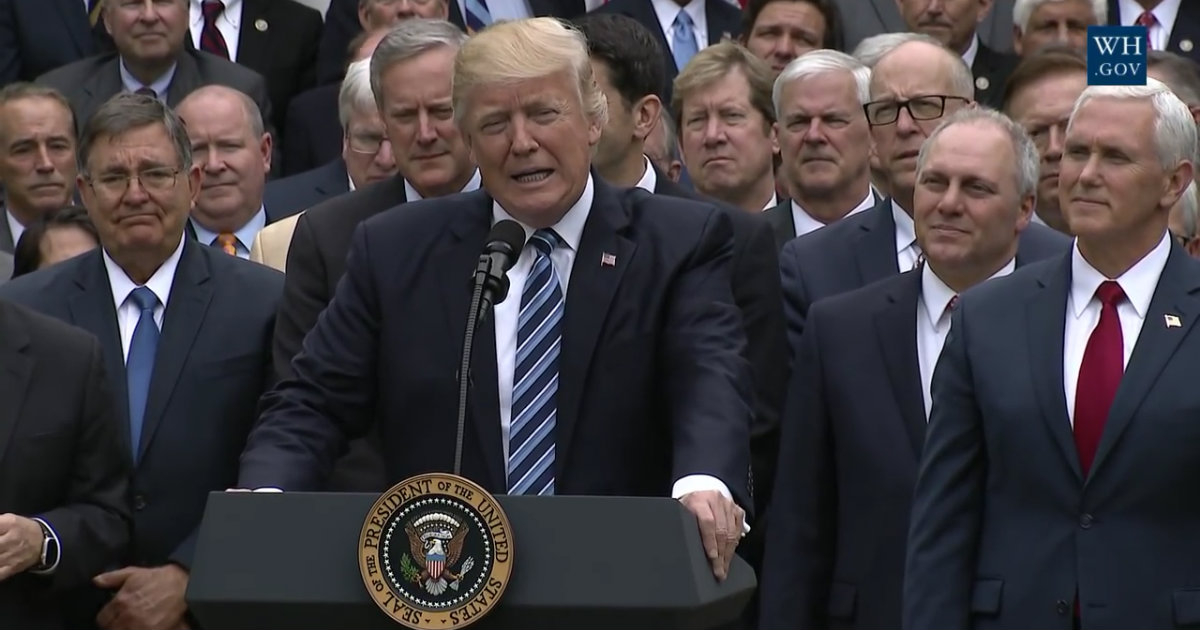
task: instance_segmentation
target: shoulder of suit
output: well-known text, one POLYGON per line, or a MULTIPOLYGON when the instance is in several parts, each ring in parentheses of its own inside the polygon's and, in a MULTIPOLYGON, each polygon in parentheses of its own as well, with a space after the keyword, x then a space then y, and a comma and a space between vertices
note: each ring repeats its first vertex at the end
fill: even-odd
POLYGON ((64 299, 66 290, 65 285, 78 275, 82 264, 101 264, 97 259, 99 255, 85 254, 75 259, 62 262, 56 265, 29 273, 0 284, 0 300, 10 300, 40 310, 40 306, 51 300, 64 299))
POLYGON ((793 239, 786 243, 783 251, 791 255, 802 256, 807 256, 809 252, 820 252, 819 256, 826 256, 829 252, 838 253, 846 252, 845 243, 866 223, 874 218, 880 210, 877 206, 841 219, 834 223, 793 239))
POLYGON ((265 78, 257 72, 249 68, 214 55, 185 48, 184 54, 191 54, 203 79, 207 82, 227 84, 239 90, 260 84, 265 86, 265 78))
POLYGON ((37 83, 50 85, 62 91, 69 91, 77 87, 82 77, 86 78, 93 75, 101 68, 110 63, 114 63, 117 57, 116 53, 105 53, 84 58, 70 63, 45 73, 36 79, 37 83))
POLYGON ((0 309, 3 313, 4 320, 10 325, 16 324, 22 326, 32 339, 35 346, 49 346, 62 350, 72 350, 64 354, 86 357, 89 349, 98 344, 92 334, 82 329, 18 303, 0 300, 0 309))
POLYGON ((263 265, 226 254, 218 249, 194 243, 203 256, 208 259, 210 272, 215 276, 220 276, 219 286, 227 286, 233 284, 243 284, 253 292, 243 292, 241 288, 232 288, 235 292, 248 298, 252 295, 271 297, 261 292, 268 291, 282 292, 284 275, 277 270, 263 265))
POLYGON ((387 180, 327 199, 309 209, 305 214, 305 222, 317 231, 323 226, 338 225, 346 223, 356 224, 374 215, 404 202, 403 195, 403 184, 397 180, 387 180))
POLYGON ((910 273, 892 275, 861 287, 817 300, 809 308, 807 319, 811 320, 827 316, 836 321, 851 319, 860 314, 874 313, 876 305, 887 299, 887 296, 904 289, 907 284, 915 282, 910 273))

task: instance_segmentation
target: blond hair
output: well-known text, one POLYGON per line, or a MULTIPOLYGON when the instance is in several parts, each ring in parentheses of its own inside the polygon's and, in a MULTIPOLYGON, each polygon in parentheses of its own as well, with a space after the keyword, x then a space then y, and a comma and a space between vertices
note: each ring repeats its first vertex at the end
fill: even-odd
POLYGON ((683 104, 686 99, 703 91, 735 70, 741 70, 749 86, 749 100, 752 106, 761 113, 768 125, 776 121, 775 110, 772 95, 775 76, 768 65, 739 44, 728 40, 707 47, 693 56, 674 81, 671 105, 672 114, 677 127, 682 129, 682 114, 683 104))
POLYGON ((471 101, 470 93, 479 86, 512 83, 540 78, 566 71, 577 86, 584 113, 593 122, 602 128, 607 122, 607 100, 594 78, 586 40, 580 31, 557 18, 533 18, 521 20, 497 22, 473 35, 460 49, 455 59, 452 95, 455 122, 461 126, 471 101))

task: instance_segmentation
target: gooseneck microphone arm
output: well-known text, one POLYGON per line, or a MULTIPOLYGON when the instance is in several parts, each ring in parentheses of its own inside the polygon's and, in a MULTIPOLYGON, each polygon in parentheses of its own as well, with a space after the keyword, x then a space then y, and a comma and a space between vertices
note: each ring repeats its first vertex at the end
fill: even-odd
POLYGON ((506 220, 497 223, 492 229, 473 275, 472 294, 463 341, 463 348, 460 366, 458 371, 459 391, 456 442, 453 474, 461 476, 461 467, 466 417, 468 406, 474 338, 479 327, 485 323, 493 305, 501 303, 507 296, 509 285, 506 273, 515 263, 524 247, 526 231, 516 221, 506 220))

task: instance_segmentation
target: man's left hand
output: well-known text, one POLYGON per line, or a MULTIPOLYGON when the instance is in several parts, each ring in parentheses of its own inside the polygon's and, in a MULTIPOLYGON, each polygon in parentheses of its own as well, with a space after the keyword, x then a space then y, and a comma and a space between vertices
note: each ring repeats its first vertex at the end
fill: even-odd
POLYGON ((185 595, 189 574, 177 565, 170 564, 160 567, 152 568, 128 567, 96 576, 93 581, 99 588, 118 589, 116 594, 97 616, 96 621, 100 627, 110 630, 129 630, 144 629, 149 630, 186 627, 184 617, 186 610, 185 595))
POLYGON ((734 552, 741 538, 745 512, 734 502, 715 490, 693 492, 680 497, 680 501, 697 517, 704 549, 712 565, 714 576, 719 580, 724 580, 727 576, 734 552))
POLYGON ((41 553, 44 536, 40 525, 32 519, 9 513, 0 515, 0 583, 37 565, 41 559, 41 553))

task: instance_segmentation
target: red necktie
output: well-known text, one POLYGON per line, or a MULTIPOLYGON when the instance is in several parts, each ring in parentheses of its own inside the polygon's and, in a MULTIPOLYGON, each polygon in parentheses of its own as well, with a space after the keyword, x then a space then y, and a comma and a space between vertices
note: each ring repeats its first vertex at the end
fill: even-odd
POLYGON ((1124 371, 1124 355, 1122 329, 1116 305, 1126 298, 1123 290, 1114 280, 1101 283, 1095 295, 1101 302, 1101 315, 1098 323, 1090 335, 1079 371, 1075 399, 1074 436, 1083 474, 1087 476, 1091 466, 1113 401, 1124 371))
POLYGON ((1143 26, 1147 28, 1147 33, 1146 44, 1147 50, 1153 49, 1149 35, 1150 30, 1159 22, 1153 13, 1146 11, 1139 15, 1134 25, 1143 26))
POLYGON ((202 7, 204 21, 200 41, 202 50, 229 60, 229 51, 225 40, 215 22, 225 9, 224 3, 219 0, 204 0, 202 7))

